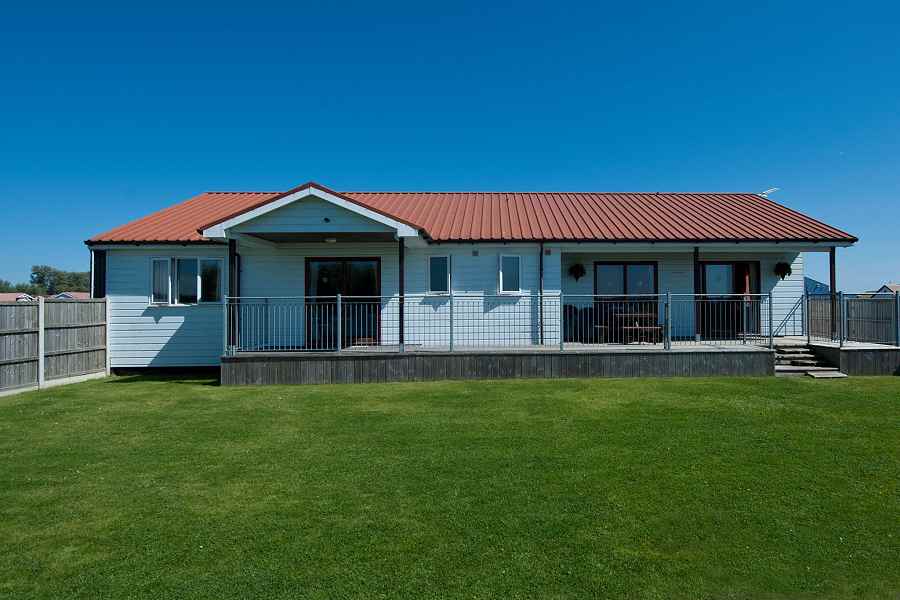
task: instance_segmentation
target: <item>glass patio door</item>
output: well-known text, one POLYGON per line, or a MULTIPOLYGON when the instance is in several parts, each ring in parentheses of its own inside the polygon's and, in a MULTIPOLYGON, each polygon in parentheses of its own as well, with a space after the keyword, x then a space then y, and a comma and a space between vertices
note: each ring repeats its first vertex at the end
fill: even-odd
POLYGON ((754 300, 750 295, 758 293, 758 264, 747 262, 710 262, 703 264, 703 290, 706 295, 701 304, 700 315, 700 331, 706 340, 729 340, 749 337, 760 332, 760 311, 759 302, 754 300))
POLYGON ((340 347, 345 348, 357 345, 376 345, 380 338, 380 258, 308 258, 306 264, 306 348, 316 350, 332 350, 338 347, 337 326, 341 318, 341 332, 340 347), (342 297, 341 315, 337 314, 336 298, 339 293, 342 297))

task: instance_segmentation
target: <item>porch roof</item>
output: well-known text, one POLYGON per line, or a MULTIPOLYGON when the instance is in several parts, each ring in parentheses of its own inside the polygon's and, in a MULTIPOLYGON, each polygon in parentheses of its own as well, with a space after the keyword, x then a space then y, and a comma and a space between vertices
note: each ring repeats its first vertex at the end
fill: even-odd
POLYGON ((201 232, 290 197, 301 197, 304 190, 325 192, 345 202, 417 229, 423 238, 435 242, 517 242, 521 241, 638 242, 800 242, 851 244, 857 241, 856 237, 757 194, 745 193, 455 192, 335 192, 311 181, 286 192, 208 192, 91 238, 87 243, 186 243, 211 241, 201 232))

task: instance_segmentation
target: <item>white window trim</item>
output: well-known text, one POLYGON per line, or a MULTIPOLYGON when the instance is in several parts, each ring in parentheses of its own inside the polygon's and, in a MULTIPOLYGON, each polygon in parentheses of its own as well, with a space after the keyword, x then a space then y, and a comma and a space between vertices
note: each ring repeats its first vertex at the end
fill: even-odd
POLYGON ((224 301, 226 285, 225 278, 225 260, 219 257, 205 256, 152 256, 150 260, 150 286, 148 298, 148 305, 154 307, 183 307, 194 306, 203 304, 208 305, 222 304, 224 301), (175 283, 177 279, 177 264, 178 260, 195 260, 196 266, 197 303, 178 303, 175 295, 177 290, 175 283), (217 300, 206 300, 202 299, 201 261, 214 261, 219 263, 221 298, 217 300), (156 261, 166 261, 168 265, 168 302, 153 302, 153 268, 156 261))
POLYGON ((522 295, 522 259, 521 255, 513 254, 500 254, 498 262, 498 295, 522 295), (504 290, 503 281, 503 260, 506 258, 517 258, 517 265, 519 288, 515 290, 504 290))
POLYGON ((426 259, 426 295, 433 296, 448 296, 452 290, 452 279, 451 275, 452 271, 452 262, 450 254, 442 255, 429 255, 426 259), (447 262, 447 279, 446 283, 447 291, 431 291, 431 260, 434 258, 445 258, 447 262))

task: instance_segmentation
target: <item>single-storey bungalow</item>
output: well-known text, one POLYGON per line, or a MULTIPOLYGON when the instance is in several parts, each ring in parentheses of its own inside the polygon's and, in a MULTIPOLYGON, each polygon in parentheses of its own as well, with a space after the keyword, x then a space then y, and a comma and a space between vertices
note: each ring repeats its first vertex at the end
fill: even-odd
POLYGON ((311 181, 285 192, 208 192, 91 238, 92 296, 109 298, 111 367, 201 366, 244 357, 284 360, 285 355, 374 355, 521 351, 574 352, 640 349, 653 352, 700 346, 713 350, 766 348, 774 337, 803 334, 804 252, 830 252, 834 287, 834 250, 858 242, 854 236, 755 193, 337 192, 311 181))

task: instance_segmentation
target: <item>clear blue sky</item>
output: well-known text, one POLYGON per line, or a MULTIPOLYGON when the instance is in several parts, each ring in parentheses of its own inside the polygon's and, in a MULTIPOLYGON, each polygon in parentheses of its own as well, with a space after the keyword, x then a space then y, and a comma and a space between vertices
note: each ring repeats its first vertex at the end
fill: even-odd
MULTIPOLYGON (((839 285, 854 291, 900 279, 900 11, 896 4, 750 3, 672 3, 548 4, 462 2, 266 4, 262 2, 189 6, 185 3, 45 6, 29 14, 27 2, 5 6, 0 25, 0 194, 3 209, 0 278, 25 280, 34 262, 85 270, 89 258, 82 241, 89 236, 205 190, 281 190, 311 178, 336 189, 499 190, 760 191, 776 185, 783 190, 772 197, 861 237, 858 247, 839 252, 839 285)), ((828 266, 823 255, 811 260, 810 274, 825 280, 828 266)))

